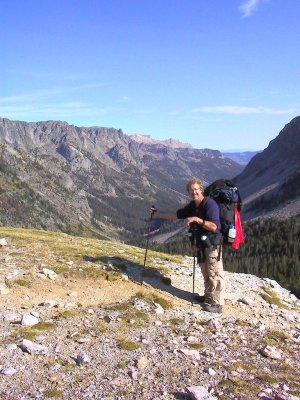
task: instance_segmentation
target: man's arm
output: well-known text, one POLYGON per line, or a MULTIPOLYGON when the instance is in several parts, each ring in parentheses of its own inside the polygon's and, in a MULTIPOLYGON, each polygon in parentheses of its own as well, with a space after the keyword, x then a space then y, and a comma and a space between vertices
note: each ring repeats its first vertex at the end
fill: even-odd
POLYGON ((217 228, 217 225, 213 222, 202 219, 198 217, 190 217, 186 219, 185 222, 189 225, 194 222, 200 225, 205 229, 209 231, 215 232, 217 228))
POLYGON ((197 217, 190 217, 186 219, 186 223, 190 224, 191 223, 195 222, 202 226, 205 229, 212 232, 216 232, 220 227, 219 211, 219 207, 215 201, 211 199, 210 199, 206 202, 205 207, 205 217, 204 219, 197 217))

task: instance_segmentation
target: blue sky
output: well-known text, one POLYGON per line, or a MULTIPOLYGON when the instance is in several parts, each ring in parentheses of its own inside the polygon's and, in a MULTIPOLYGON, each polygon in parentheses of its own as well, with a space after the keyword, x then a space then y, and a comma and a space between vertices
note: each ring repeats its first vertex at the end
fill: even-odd
POLYGON ((291 119, 300 114, 300 23, 300 0, 0 0, 0 117, 26 121, 62 120, 78 126, 102 126, 120 128, 125 132, 149 135, 156 139, 174 138, 191 144, 196 148, 255 150, 264 149, 268 144, 291 119))

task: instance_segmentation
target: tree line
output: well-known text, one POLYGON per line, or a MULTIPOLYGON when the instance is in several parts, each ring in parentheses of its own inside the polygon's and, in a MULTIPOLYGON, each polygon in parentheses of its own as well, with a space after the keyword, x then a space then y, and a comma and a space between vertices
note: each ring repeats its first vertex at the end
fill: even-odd
MULTIPOLYGON (((238 251, 233 250, 226 246, 223 246, 224 269, 232 272, 252 274, 261 277, 267 277, 275 280, 282 286, 286 288, 300 298, 300 215, 284 220, 273 218, 258 219, 244 223, 243 226, 245 237, 245 243, 241 245, 238 251)), ((189 238, 185 236, 183 237, 178 237, 170 243, 160 244, 154 244, 153 249, 173 254, 192 255, 189 238)))

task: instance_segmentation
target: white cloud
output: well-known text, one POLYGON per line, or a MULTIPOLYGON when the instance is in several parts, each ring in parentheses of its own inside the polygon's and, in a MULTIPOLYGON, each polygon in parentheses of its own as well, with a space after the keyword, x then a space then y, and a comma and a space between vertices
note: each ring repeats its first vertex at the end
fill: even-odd
POLYGON ((16 105, 4 106, 0 106, 0 115, 5 116, 9 118, 18 116, 35 115, 45 114, 50 113, 56 115, 60 115, 65 113, 69 114, 70 113, 77 113, 88 109, 88 105, 80 102, 67 102, 69 103, 51 104, 45 104, 41 105, 33 104, 29 104, 29 103, 17 106, 16 105))
POLYGON ((239 8, 242 14, 242 18, 246 18, 251 16, 258 7, 260 3, 265 2, 270 0, 246 0, 239 8))
POLYGON ((131 97, 126 95, 122 95, 120 98, 119 102, 124 103, 130 102, 131 101, 131 97))
POLYGON ((56 87, 49 89, 38 90, 34 92, 30 92, 25 94, 17 95, 12 96, 0 97, 0 103, 7 103, 24 102, 36 100, 44 98, 48 98, 54 96, 67 94, 74 91, 79 91, 87 89, 94 89, 106 86, 106 84, 102 83, 94 83, 90 84, 83 84, 75 86, 67 87, 56 87))
POLYGON ((62 91, 55 89, 51 89, 49 90, 42 90, 30 93, 23 94, 19 95, 0 97, 0 103, 19 103, 31 101, 36 100, 40 98, 46 97, 59 94, 62 91))
POLYGON ((232 105, 225 105, 223 106, 206 106, 193 109, 192 112, 197 113, 204 113, 227 114, 236 114, 234 115, 243 114, 264 114, 273 115, 292 114, 296 112, 296 108, 276 109, 265 107, 251 107, 232 105))
POLYGON ((10 105, 0 106, 0 116, 6 118, 25 118, 26 120, 40 118, 53 119, 71 117, 89 117, 99 115, 112 114, 116 112, 124 111, 124 109, 115 107, 105 107, 101 108, 97 106, 88 104, 83 102, 64 102, 52 104, 53 103, 43 104, 28 103, 21 105, 10 105))

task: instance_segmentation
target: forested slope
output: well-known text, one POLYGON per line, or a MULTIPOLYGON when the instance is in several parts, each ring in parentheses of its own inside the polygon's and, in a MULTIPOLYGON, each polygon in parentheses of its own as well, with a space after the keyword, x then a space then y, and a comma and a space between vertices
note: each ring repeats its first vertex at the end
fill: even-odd
MULTIPOLYGON (((300 299, 300 216, 296 216, 283 221, 274 218, 266 219, 257 219, 244 223, 245 241, 238 251, 230 250, 225 247, 224 254, 224 266, 227 271, 252 274, 261 277, 266 277, 277 280, 282 286, 292 291, 300 299)), ((189 239, 185 236, 174 241, 163 245, 154 245, 155 249, 163 250, 170 253, 191 254, 189 239)))

